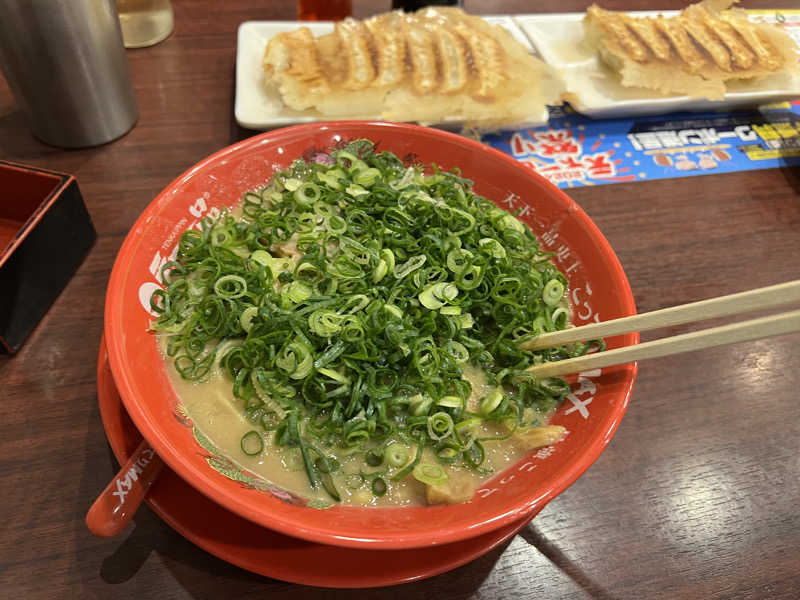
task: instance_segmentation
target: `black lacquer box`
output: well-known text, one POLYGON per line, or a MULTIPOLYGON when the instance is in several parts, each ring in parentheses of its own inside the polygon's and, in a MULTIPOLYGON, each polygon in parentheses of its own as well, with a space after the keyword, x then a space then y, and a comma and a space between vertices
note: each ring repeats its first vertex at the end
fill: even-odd
POLYGON ((54 172, 15 163, 0 161, 0 353, 15 353, 35 327, 64 288, 96 239, 96 233, 75 179, 72 175, 54 172))

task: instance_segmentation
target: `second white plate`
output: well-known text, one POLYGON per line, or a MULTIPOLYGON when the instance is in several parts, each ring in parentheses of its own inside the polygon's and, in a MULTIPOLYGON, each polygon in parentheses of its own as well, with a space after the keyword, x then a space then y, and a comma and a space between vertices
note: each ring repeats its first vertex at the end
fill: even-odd
MULTIPOLYGON (((583 13, 562 13, 558 14, 514 16, 515 21, 528 38, 544 61, 559 69, 565 81, 571 104, 576 111, 593 118, 607 118, 687 111, 727 110, 776 102, 800 97, 800 75, 775 75, 755 82, 741 81, 728 84, 729 91, 721 101, 712 101, 684 96, 666 96, 646 89, 622 87, 615 75, 602 65, 595 54, 583 48, 583 13)), ((658 11, 628 13, 637 16, 657 16, 658 11)), ((677 15, 676 11, 661 11, 664 16, 677 15)))

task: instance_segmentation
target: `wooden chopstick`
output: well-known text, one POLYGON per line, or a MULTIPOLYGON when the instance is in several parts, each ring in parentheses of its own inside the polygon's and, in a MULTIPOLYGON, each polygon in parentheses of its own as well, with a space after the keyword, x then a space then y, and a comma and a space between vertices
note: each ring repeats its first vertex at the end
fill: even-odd
POLYGON ((637 331, 643 331, 709 319, 782 306, 800 301, 800 279, 785 283, 733 294, 612 320, 544 334, 520 344, 521 349, 530 350, 546 348, 573 342, 597 339, 637 331))
POLYGON ((788 312, 675 336, 635 345, 564 360, 544 363, 526 369, 538 377, 549 377, 568 374, 650 358, 660 357, 734 343, 748 341, 800 331, 800 309, 788 312))

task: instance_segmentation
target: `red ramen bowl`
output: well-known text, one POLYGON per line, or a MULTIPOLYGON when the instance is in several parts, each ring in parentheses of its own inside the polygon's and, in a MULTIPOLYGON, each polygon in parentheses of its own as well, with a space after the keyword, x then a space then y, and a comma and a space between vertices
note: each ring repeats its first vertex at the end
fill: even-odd
MULTIPOLYGON (((192 424, 180 410, 155 338, 148 328, 151 319, 149 298, 159 284, 160 267, 172 253, 182 232, 221 208, 235 205, 245 192, 266 184, 275 170, 287 167, 292 161, 314 149, 326 149, 346 139, 369 138, 378 144, 378 148, 448 169, 457 167, 475 183, 475 191, 518 215, 541 239, 545 249, 553 251, 555 263, 568 277, 575 325, 635 314, 634 301, 624 271, 606 239, 578 205, 535 172, 496 150, 452 133, 405 124, 348 121, 300 125, 258 135, 220 151, 195 165, 174 181, 146 208, 124 241, 110 277, 105 313, 105 331, 111 369, 126 408, 139 430, 172 469, 194 487, 225 508, 259 525, 310 541, 341 546, 402 549, 448 543, 474 537, 536 512, 576 480, 608 444, 628 405, 637 368, 633 363, 582 374, 573 381, 572 392, 551 421, 566 427, 570 434, 559 444, 535 452, 482 485, 471 502, 459 505, 379 508, 339 506, 323 510, 305 506, 289 494, 235 470, 235 465, 212 453, 195 438, 192 424)), ((609 349, 638 342, 637 334, 607 339, 609 349)))

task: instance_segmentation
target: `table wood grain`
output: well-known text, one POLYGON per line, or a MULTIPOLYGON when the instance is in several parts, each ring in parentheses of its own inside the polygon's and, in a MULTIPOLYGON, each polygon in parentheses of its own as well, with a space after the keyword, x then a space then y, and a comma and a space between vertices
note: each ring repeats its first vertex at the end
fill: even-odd
MULTIPOLYGON (((509 543, 462 568, 418 583, 360 592, 321 590, 267 579, 236 568, 191 545, 144 507, 120 539, 94 539, 83 525, 84 512, 115 471, 97 407, 95 365, 101 332, 105 288, 115 255, 135 217, 172 178, 211 152, 255 133, 238 127, 233 118, 235 31, 243 20, 295 18, 292 1, 175 1, 175 34, 157 46, 128 52, 141 114, 136 127, 122 139, 98 148, 63 152, 32 139, 4 81, 0 77, 0 157, 75 174, 99 234, 95 247, 18 355, 0 360, 0 598, 410 598, 694 598, 797 598, 800 594, 800 371, 798 335, 643 362, 628 413, 609 447, 589 470, 509 543)), ((607 236, 627 272, 640 312, 798 278, 800 254, 800 168, 787 168, 576 189, 569 192, 607 236)), ((466 9, 478 13, 580 11, 588 4, 580 0, 466 0, 466 9)), ((353 0, 355 15, 362 17, 388 8, 389 2, 353 0)), ((646 0, 609 0, 605 5, 620 9, 653 8, 646 0)), ((795 7, 796 0, 746 2, 747 7, 795 7)), ((659 8, 678 8, 680 2, 662 0, 659 8)))

